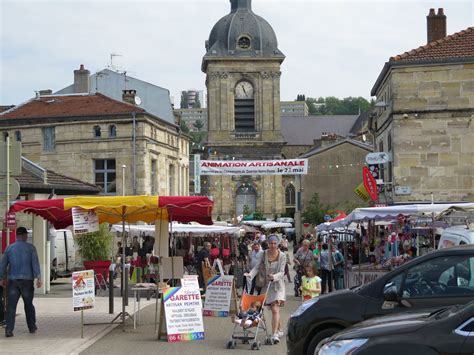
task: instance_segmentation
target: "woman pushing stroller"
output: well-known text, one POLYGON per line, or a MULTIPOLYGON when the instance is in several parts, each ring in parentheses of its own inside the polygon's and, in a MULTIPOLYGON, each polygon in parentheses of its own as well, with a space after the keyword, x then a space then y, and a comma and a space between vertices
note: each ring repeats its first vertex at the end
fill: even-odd
POLYGON ((251 278, 258 277, 264 279, 264 284, 263 289, 267 289, 265 304, 270 307, 272 314, 272 340, 274 344, 279 343, 280 339, 284 334, 282 330, 280 316, 280 307, 284 306, 286 295, 284 279, 285 273, 286 257, 284 252, 280 251, 278 247, 279 241, 277 236, 271 235, 268 239, 269 248, 261 254, 261 258, 254 268, 244 275, 251 278))

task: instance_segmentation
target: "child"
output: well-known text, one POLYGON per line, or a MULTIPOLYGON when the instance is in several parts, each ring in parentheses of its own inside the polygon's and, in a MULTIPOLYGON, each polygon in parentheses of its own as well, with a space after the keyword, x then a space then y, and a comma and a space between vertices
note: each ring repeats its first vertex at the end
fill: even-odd
POLYGON ((252 324, 257 318, 259 314, 260 310, 262 306, 261 302, 257 301, 253 301, 250 305, 249 309, 245 312, 241 312, 237 315, 237 319, 235 315, 232 315, 232 322, 243 326, 244 327, 248 327, 252 325, 252 324))
POLYGON ((305 301, 311 299, 320 295, 321 291, 321 279, 316 274, 316 268, 314 264, 312 265, 307 265, 305 268, 305 276, 302 277, 302 284, 301 288, 302 294, 302 300, 305 301))

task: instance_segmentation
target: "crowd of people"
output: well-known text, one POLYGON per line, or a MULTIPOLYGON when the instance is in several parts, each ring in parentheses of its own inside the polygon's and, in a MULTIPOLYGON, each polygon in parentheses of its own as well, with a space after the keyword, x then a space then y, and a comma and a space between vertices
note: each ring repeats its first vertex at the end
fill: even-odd
MULTIPOLYGON (((238 246, 238 258, 244 269, 249 271, 244 273, 244 288, 249 295, 266 293, 265 305, 270 308, 272 315, 272 342, 278 343, 283 334, 280 318, 280 307, 283 307, 286 299, 286 283, 294 285, 295 296, 304 301, 318 296, 323 293, 331 292, 335 289, 342 289, 344 285, 344 257, 335 244, 319 243, 309 235, 302 238, 300 243, 293 242, 293 255, 290 255, 288 238, 283 234, 271 234, 267 237, 264 232, 258 232, 254 235, 242 238, 238 246), (295 271, 293 281, 290 274, 291 265, 295 271)), ((199 262, 203 259, 198 256, 199 262)))

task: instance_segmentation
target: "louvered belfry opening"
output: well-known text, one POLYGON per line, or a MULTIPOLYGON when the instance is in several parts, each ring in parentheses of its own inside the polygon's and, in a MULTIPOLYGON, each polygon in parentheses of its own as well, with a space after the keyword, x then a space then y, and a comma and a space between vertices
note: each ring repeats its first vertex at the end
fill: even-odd
POLYGON ((246 99, 239 99, 235 98, 235 132, 250 132, 255 131, 255 109, 254 98, 246 99))

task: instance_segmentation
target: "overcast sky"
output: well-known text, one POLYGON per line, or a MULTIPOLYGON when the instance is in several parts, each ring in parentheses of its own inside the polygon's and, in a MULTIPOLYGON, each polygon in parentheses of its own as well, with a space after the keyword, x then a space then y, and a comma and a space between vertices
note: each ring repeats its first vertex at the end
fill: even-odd
MULTIPOLYGON (((134 77, 168 89, 178 106, 180 91, 187 89, 205 90, 205 76, 200 70, 202 58, 205 53, 204 43, 215 23, 230 12, 230 0, 116 1, 107 0, 91 1, 46 1, 0 0, 1 8, 1 82, 0 105, 18 104, 34 96, 34 90, 47 89, 58 90, 72 84, 74 70, 82 64, 93 73, 110 66, 110 53, 121 54, 114 58, 113 65, 134 77)), ((267 20, 272 26, 277 36, 280 50, 287 56, 281 68, 281 100, 292 100, 301 93, 311 97, 326 96, 346 97, 351 96, 370 97, 370 91, 385 62, 392 56, 426 44, 426 16, 430 8, 443 7, 447 16, 448 35, 473 25, 473 1, 431 1, 427 0, 369 1, 300 1, 252 0, 253 11, 267 20)))

